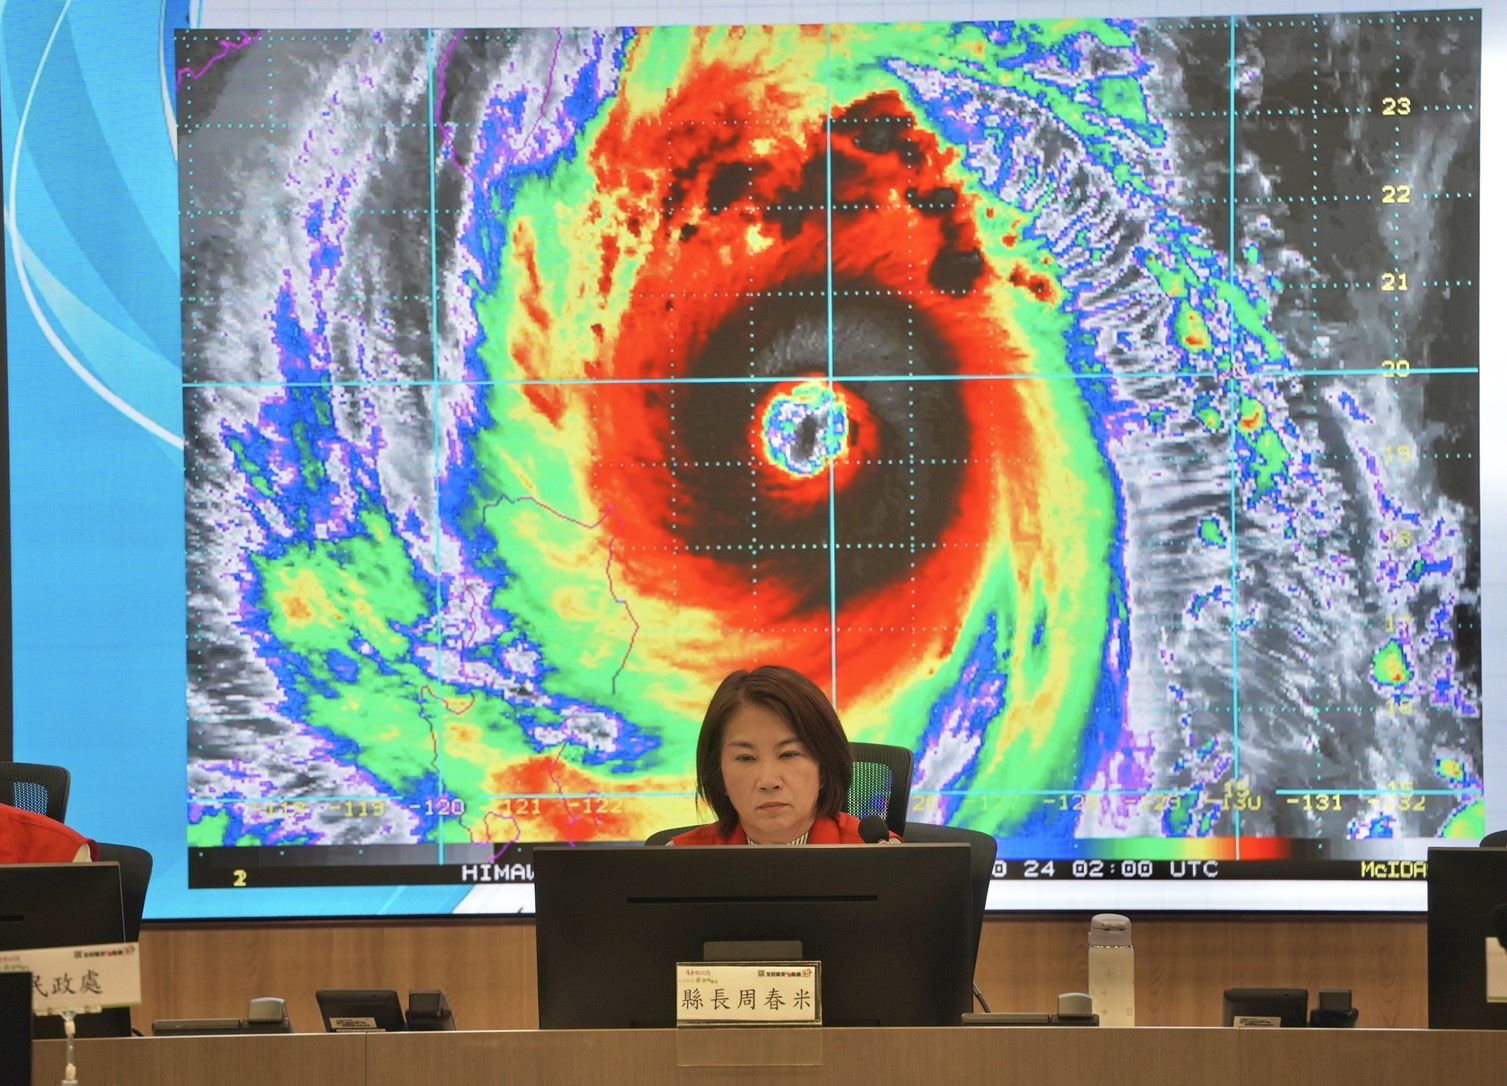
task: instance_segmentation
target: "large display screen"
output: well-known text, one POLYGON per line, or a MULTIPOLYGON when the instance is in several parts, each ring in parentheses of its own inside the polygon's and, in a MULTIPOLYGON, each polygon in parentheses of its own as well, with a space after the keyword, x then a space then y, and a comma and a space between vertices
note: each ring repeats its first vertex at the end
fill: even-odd
POLYGON ((852 739, 905 745, 915 756, 910 819, 982 829, 1000 841, 992 908, 1420 909, 1427 845, 1479 839, 1500 811, 1502 723, 1485 688, 1501 681, 1502 637, 1490 612, 1507 465, 1486 420, 1507 398, 1480 364, 1481 249, 1491 240, 1490 63, 1507 9, 1344 12, 1157 10, 942 12, 922 4, 904 24, 795 7, 785 23, 650 10, 616 28, 545 10, 509 27, 386 25, 385 5, 303 6, 293 24, 249 26, 246 5, 73 2, 1 9, 16 757, 70 766, 77 828, 154 851, 151 917, 527 912, 534 844, 628 841, 711 817, 694 802, 694 748, 706 699, 728 671, 770 661, 800 668, 828 692, 852 739))

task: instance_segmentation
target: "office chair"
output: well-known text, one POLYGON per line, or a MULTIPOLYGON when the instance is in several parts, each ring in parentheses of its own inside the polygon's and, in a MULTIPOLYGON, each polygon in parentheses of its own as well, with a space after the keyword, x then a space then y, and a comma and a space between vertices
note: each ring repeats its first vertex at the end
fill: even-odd
POLYGON ((0 761, 0 802, 12 806, 62 822, 66 821, 71 776, 68 770, 59 766, 32 763, 0 761))
POLYGON ((656 831, 645 839, 645 846, 664 846, 669 844, 672 839, 697 827, 696 825, 685 825, 656 831))
POLYGON ((153 858, 147 850, 135 846, 97 842, 98 860, 119 863, 125 938, 127 942, 138 941, 145 901, 153 867, 153 858))
POLYGON ((975 966, 989 887, 997 854, 997 840, 991 835, 977 830, 918 822, 911 822, 906 825, 903 837, 908 843, 964 843, 970 847, 970 878, 974 960, 975 966))
MULTIPOLYGON (((854 758, 853 775, 848 798, 842 809, 860 819, 873 815, 883 817, 892 832, 903 835, 908 807, 913 757, 907 748, 890 744, 851 743, 854 758)), ((671 839, 696 827, 688 825, 655 831, 644 841, 650 846, 666 845, 671 839)))

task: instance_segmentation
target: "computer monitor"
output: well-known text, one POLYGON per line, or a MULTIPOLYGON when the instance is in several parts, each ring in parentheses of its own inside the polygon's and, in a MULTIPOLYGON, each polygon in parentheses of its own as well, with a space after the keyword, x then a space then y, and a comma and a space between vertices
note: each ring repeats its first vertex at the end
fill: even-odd
POLYGON ((970 926, 969 847, 961 844, 923 845, 618 848, 539 848, 533 854, 540 1022, 542 1028, 670 1027, 676 1023, 675 962, 705 960, 704 944, 719 941, 799 941, 803 958, 822 962, 822 1021, 829 1026, 956 1026, 970 1006, 972 945, 970 926))
POLYGON ((124 927, 120 877, 117 863, 78 863, 0 865, 0 950, 17 950, 47 947, 91 945, 124 941, 124 927))
POLYGON ((1429 1028, 1507 1028, 1507 1003, 1488 1003, 1485 983, 1487 939, 1495 940, 1492 915, 1497 907, 1507 902, 1507 848, 1430 848, 1427 861, 1429 1013, 1429 1028))
MULTIPOLYGON (((62 946, 77 946, 124 942, 125 934, 119 866, 115 862, 0 865, 0 951, 62 946)), ((78 1037, 129 1036, 130 1016, 128 1008, 114 1008, 96 1014, 80 1015, 75 1022, 78 1037)), ((35 1022, 35 1036, 39 1039, 62 1037, 61 1018, 43 1015, 35 1022)))

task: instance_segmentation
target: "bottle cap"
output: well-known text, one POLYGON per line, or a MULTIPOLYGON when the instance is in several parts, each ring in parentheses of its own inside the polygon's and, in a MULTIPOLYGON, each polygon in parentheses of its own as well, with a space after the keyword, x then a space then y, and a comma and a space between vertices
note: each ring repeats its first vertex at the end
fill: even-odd
POLYGON ((1115 946, 1128 947, 1132 945, 1130 920, 1123 915, 1110 913, 1095 914, 1090 920, 1089 947, 1115 946))

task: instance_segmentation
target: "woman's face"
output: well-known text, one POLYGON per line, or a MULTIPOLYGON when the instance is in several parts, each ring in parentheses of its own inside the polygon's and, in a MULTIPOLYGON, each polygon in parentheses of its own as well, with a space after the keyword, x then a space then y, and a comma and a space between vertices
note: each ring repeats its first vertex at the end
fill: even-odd
POLYGON ((808 831, 814 819, 820 792, 820 767, 798 738, 793 728, 779 713, 760 705, 745 703, 735 708, 724 729, 721 754, 721 767, 726 791, 750 841, 763 844, 787 843, 808 831))

